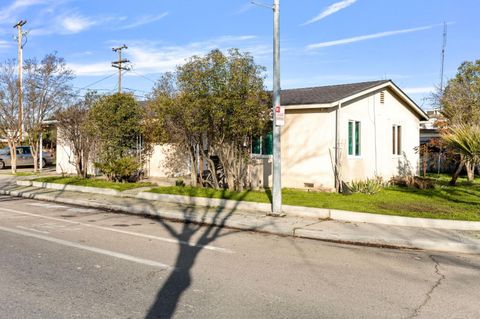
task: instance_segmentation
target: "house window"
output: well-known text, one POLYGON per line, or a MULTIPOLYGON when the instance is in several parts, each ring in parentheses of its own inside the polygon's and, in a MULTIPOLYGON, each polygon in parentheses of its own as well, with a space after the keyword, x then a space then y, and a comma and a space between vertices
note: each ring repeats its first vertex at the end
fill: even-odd
POLYGON ((361 123, 358 121, 349 121, 348 126, 348 155, 353 156, 360 156, 361 154, 361 123))
POLYGON ((272 155, 273 153, 273 132, 271 131, 261 136, 252 138, 252 154, 255 155, 272 155))
POLYGON ((402 127, 399 125, 393 125, 392 128, 392 154, 397 155, 401 155, 402 149, 402 127))

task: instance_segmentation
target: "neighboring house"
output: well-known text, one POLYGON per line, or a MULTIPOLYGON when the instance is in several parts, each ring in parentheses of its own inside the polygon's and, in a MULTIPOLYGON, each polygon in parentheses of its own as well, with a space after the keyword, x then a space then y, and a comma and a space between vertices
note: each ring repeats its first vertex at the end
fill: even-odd
POLYGON ((438 110, 431 110, 426 112, 429 117, 429 120, 424 122, 420 123, 420 144, 422 145, 428 143, 433 139, 440 139, 441 135, 440 130, 437 125, 437 122, 443 120, 443 116, 441 114, 438 110))
MULTIPOLYGON (((285 124, 281 132, 282 174, 282 187, 299 188, 313 188, 329 190, 335 189, 339 181, 347 182, 380 176, 387 180, 394 176, 406 173, 417 173, 419 157, 415 150, 419 145, 419 137, 420 121, 428 120, 427 114, 398 87, 390 80, 378 81, 318 87, 287 90, 283 90, 281 96, 282 105, 285 106, 285 124)), ((256 164, 252 171, 252 176, 256 186, 270 187, 271 183, 271 159, 262 155, 254 156, 256 164)))
MULTIPOLYGON (((378 81, 288 90, 282 90, 282 105, 286 108, 285 123, 281 131, 282 175, 282 187, 293 188, 310 188, 332 190, 340 183, 380 176, 387 180, 394 176, 406 173, 417 173, 420 158, 415 149, 419 144, 420 121, 428 121, 428 116, 424 111, 390 80, 378 81)), ((254 140, 252 147, 252 163, 249 173, 249 178, 254 188, 272 186, 272 138, 271 133, 254 140)), ((152 177, 166 177, 174 174, 168 167, 168 157, 172 156, 185 164, 177 175, 188 174, 188 161, 177 154, 172 153, 172 145, 157 145, 146 166, 147 174, 152 177)), ((57 171, 63 170, 72 173, 73 166, 68 165, 68 147, 59 144, 57 148, 57 171)))

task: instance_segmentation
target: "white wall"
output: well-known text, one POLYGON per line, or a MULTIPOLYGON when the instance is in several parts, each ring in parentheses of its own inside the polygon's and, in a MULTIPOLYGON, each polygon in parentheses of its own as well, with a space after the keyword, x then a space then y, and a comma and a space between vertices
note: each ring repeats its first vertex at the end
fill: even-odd
MULTIPOLYGON (((71 147, 63 141, 61 137, 63 132, 57 128, 57 136, 56 159, 56 173, 61 174, 77 174, 75 164, 75 160, 71 150, 71 147)), ((93 163, 90 163, 88 171, 88 174, 92 175, 96 175, 97 173, 94 168, 93 163)))
POLYGON ((361 180, 377 176, 381 176, 386 180, 400 173, 399 167, 409 165, 413 173, 417 173, 419 157, 414 150, 419 144, 419 119, 395 93, 385 89, 385 102, 380 104, 380 91, 371 94, 358 100, 343 106, 340 113, 341 131, 341 153, 342 177, 344 181, 361 180), (361 155, 357 157, 348 155, 348 120, 361 121, 361 155), (400 125, 402 129, 402 155, 394 155, 392 149, 392 125, 400 125))

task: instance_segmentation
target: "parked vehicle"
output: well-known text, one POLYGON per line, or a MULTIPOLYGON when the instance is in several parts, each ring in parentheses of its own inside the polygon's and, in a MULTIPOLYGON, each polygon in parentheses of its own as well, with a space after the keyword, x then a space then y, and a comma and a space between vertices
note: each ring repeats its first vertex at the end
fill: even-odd
MULTIPOLYGON (((34 164, 33 157, 29 146, 18 146, 16 149, 17 163, 17 167, 24 166, 33 166, 34 164)), ((10 150, 7 146, 7 148, 0 149, 0 169, 3 169, 8 166, 11 166, 11 159, 10 150)), ((53 164, 53 159, 51 155, 45 152, 42 152, 42 156, 40 162, 42 167, 53 164)))

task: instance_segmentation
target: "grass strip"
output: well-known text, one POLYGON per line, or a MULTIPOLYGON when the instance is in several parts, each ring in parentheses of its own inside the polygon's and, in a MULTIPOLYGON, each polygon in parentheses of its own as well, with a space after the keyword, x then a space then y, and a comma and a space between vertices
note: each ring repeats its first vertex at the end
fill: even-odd
POLYGON ((76 177, 68 177, 52 176, 47 177, 43 177, 32 180, 36 182, 51 183, 89 187, 106 188, 122 191, 143 187, 151 187, 154 185, 150 183, 125 183, 113 182, 102 179, 88 178, 87 179, 76 177))
MULTIPOLYGON (((347 195, 334 193, 312 192, 296 189, 282 189, 283 204, 288 205, 333 209, 410 217, 457 220, 474 221, 480 221, 480 182, 469 183, 461 179, 456 187, 448 186, 446 178, 438 179, 437 186, 433 189, 422 190, 405 187, 394 186, 386 188, 374 195, 358 194, 347 195)), ((224 190, 218 190, 203 188, 170 186, 172 187, 158 187, 149 191, 154 193, 236 200, 264 203, 271 203, 271 190, 235 192, 224 190)))

